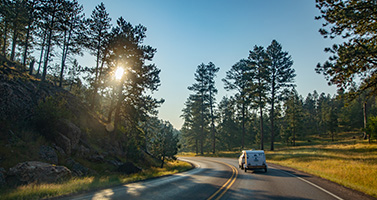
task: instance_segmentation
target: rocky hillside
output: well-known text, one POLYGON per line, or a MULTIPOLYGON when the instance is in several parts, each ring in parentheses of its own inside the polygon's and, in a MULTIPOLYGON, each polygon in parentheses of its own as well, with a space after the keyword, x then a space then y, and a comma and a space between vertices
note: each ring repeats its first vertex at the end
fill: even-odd
POLYGON ((15 185, 32 182, 49 182, 72 176, 85 176, 91 174, 118 172, 131 173, 140 170, 134 163, 138 166, 147 167, 154 164, 155 160, 142 151, 138 150, 133 151, 135 155, 127 159, 124 152, 124 146, 119 136, 105 130, 107 125, 103 122, 82 103, 80 99, 61 88, 56 87, 49 83, 41 83, 39 79, 29 75, 21 67, 14 63, 2 60, 0 66, 0 184, 15 185), (48 171, 52 174, 48 176, 43 175, 48 171))

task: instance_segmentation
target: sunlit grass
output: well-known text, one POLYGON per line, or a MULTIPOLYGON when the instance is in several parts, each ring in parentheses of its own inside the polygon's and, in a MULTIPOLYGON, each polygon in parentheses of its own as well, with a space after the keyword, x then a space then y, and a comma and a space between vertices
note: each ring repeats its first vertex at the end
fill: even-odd
POLYGON ((336 144, 305 146, 286 148, 282 150, 271 151, 267 151, 267 158, 268 162, 290 167, 327 179, 353 189, 363 192, 372 196, 377 197, 377 144, 368 144, 360 143, 358 144, 336 144))
POLYGON ((172 162, 166 163, 164 168, 155 168, 148 169, 136 174, 128 175, 116 174, 105 176, 94 176, 79 178, 74 178, 68 181, 63 182, 59 183, 49 184, 31 184, 23 186, 20 186, 14 189, 5 189, 0 191, 0 199, 34 199, 49 198, 74 193, 113 186, 128 183, 171 174, 182 172, 192 168, 191 164, 181 161, 172 162))

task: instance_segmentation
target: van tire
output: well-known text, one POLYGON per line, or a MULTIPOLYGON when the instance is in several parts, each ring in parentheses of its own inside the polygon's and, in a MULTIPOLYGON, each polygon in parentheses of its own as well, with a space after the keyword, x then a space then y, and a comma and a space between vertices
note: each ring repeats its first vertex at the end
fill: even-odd
POLYGON ((267 168, 268 167, 264 168, 264 172, 266 173, 267 172, 267 168))

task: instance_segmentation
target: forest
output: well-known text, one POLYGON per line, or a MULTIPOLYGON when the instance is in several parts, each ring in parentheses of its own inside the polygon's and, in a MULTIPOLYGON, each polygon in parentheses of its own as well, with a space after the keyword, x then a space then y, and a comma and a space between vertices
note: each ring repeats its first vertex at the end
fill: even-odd
POLYGON ((33 0, 26 1, 16 0, 3 0, 1 4, 0 33, 1 55, 12 62, 20 63, 20 69, 39 79, 64 89, 78 97, 92 110, 96 112, 107 124, 107 131, 117 132, 125 136, 125 150, 130 146, 148 148, 159 130, 169 127, 169 136, 173 137, 172 146, 177 147, 179 135, 181 151, 193 151, 199 153, 248 148, 265 149, 267 144, 270 150, 274 150, 274 143, 279 142, 295 146, 297 140, 310 140, 314 136, 325 136, 337 141, 337 134, 341 132, 358 132, 362 138, 372 140, 376 138, 377 122, 375 91, 375 52, 373 44, 375 31, 366 26, 362 29, 358 29, 365 21, 365 16, 374 5, 363 2, 364 9, 357 12, 357 4, 333 3, 325 1, 316 1, 316 5, 322 14, 316 20, 326 20, 319 32, 326 38, 344 37, 345 42, 324 50, 331 54, 329 60, 315 68, 316 72, 324 75, 329 84, 338 86, 338 93, 333 96, 316 91, 309 93, 306 97, 299 95, 295 88, 295 71, 292 67, 294 60, 278 41, 274 40, 266 47, 255 45, 249 52, 249 56, 234 64, 222 79, 226 90, 235 95, 222 97, 217 103, 216 73, 220 70, 213 62, 197 65, 194 83, 187 89, 192 92, 184 104, 181 117, 184 123, 180 133, 172 128, 171 123, 156 119, 157 109, 164 101, 150 95, 160 87, 160 70, 152 61, 157 49, 143 43, 146 36, 147 28, 140 24, 135 26, 120 17, 114 27, 103 3, 95 7, 90 17, 86 18, 83 13, 83 8, 77 0, 59 0, 55 1, 33 0), (89 51, 96 61, 95 67, 81 67, 76 58, 85 52, 89 51), (350 7, 356 10, 354 14, 345 16, 344 11, 350 7), (122 65, 121 75, 115 78, 118 67, 122 65), (347 16, 348 21, 339 20, 347 16))
POLYGON ((181 117, 185 120, 182 129, 183 151, 191 151, 197 154, 214 153, 219 150, 239 150, 247 148, 266 149, 265 144, 269 143, 269 150, 274 150, 275 141, 287 145, 295 146, 297 140, 310 142, 312 138, 322 139, 329 138, 333 141, 339 140, 339 133, 350 132, 357 133, 358 137, 369 141, 377 139, 376 114, 376 38, 375 21, 371 20, 370 16, 374 16, 376 7, 375 2, 369 1, 336 1, 316 0, 316 6, 321 14, 314 19, 325 22, 319 32, 326 39, 341 38, 345 41, 323 50, 331 55, 325 63, 319 63, 315 68, 316 73, 323 74, 329 85, 336 85, 338 89, 337 94, 331 95, 315 91, 304 97, 298 94, 294 80, 296 74, 292 67, 293 60, 288 51, 284 51, 282 46, 274 39, 268 47, 254 46, 249 52, 249 56, 234 64, 223 79, 226 90, 232 91, 235 95, 223 97, 217 104, 215 97, 217 90, 214 82, 218 69, 213 62, 198 65, 195 74, 195 82, 187 88, 192 92, 187 99, 181 117))
MULTIPOLYGON (((20 135, 25 130, 24 126, 30 127, 31 131, 39 133, 47 139, 47 143, 55 143, 59 134, 55 133, 61 120, 65 119, 78 125, 77 116, 72 117, 72 109, 67 111, 67 107, 85 105, 106 127, 105 137, 111 136, 112 141, 107 145, 104 139, 102 146, 113 147, 114 155, 130 160, 137 161, 141 152, 145 152, 161 160, 161 168, 166 158, 173 158, 177 151, 178 136, 177 132, 169 122, 161 120, 156 117, 157 109, 165 100, 155 98, 150 95, 160 87, 160 69, 152 62, 157 49, 143 43, 146 36, 147 28, 141 24, 133 25, 122 17, 117 18, 114 26, 103 2, 96 6, 89 17, 85 17, 82 5, 76 0, 2 0, 0 6, 0 52, 2 73, 6 76, 3 81, 11 83, 19 83, 15 80, 37 81, 36 92, 30 98, 38 100, 37 104, 28 115, 27 119, 23 119, 24 116, 13 113, 8 105, 12 103, 2 98, 1 120, 2 138, 6 138, 9 130, 17 130, 15 134, 20 135), (76 59, 88 51, 96 61, 94 67, 82 67, 76 59), (80 100, 77 105, 72 102, 72 98, 65 98, 67 92, 80 100), (61 91, 53 94, 37 96, 44 89, 50 91, 61 91), (58 89, 48 89, 51 85, 58 89), (26 126, 23 121, 27 122, 26 126)), ((80 127, 84 132, 101 132, 98 128, 89 125, 80 127)), ((4 92, 9 85, 5 82, 4 86, 4 92)))

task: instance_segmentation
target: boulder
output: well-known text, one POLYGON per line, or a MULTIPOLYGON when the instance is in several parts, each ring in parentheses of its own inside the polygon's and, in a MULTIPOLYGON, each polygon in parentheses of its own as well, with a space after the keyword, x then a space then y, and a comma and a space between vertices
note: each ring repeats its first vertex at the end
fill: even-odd
POLYGON ((55 139, 57 146, 61 147, 67 155, 71 155, 72 149, 71 142, 69 138, 64 135, 60 133, 58 133, 55 138, 55 139))
POLYGON ((20 163, 13 167, 9 169, 9 171, 7 174, 7 180, 13 184, 18 185, 22 184, 37 183, 52 183, 61 180, 67 179, 71 177, 71 171, 67 168, 63 166, 58 166, 47 163, 40 162, 36 161, 30 161, 26 162, 20 163))
POLYGON ((90 149, 86 147, 83 145, 79 145, 79 147, 78 147, 75 155, 83 158, 86 157, 88 157, 91 153, 90 149))
POLYGON ((57 154, 53 148, 51 147, 42 145, 39 150, 39 157, 43 160, 49 163, 54 164, 58 164, 58 158, 57 154))
MULTIPOLYGON (((82 133, 80 129, 73 123, 67 120, 63 120, 65 119, 61 120, 60 120, 57 126, 57 129, 59 132, 70 140, 70 144, 72 149, 77 149, 79 144, 82 133)), ((62 148, 64 149, 63 146, 62 148)))
POLYGON ((124 163, 118 167, 117 171, 125 174, 131 174, 140 172, 142 169, 136 166, 131 162, 128 162, 124 163))
POLYGON ((92 155, 88 157, 88 161, 89 160, 93 162, 101 163, 105 162, 104 156, 99 154, 95 154, 97 155, 92 155))
POLYGON ((75 161, 71 158, 70 157, 67 161, 67 164, 70 169, 71 169, 74 176, 78 176, 80 177, 85 176, 89 174, 89 169, 85 167, 79 163, 75 161))

